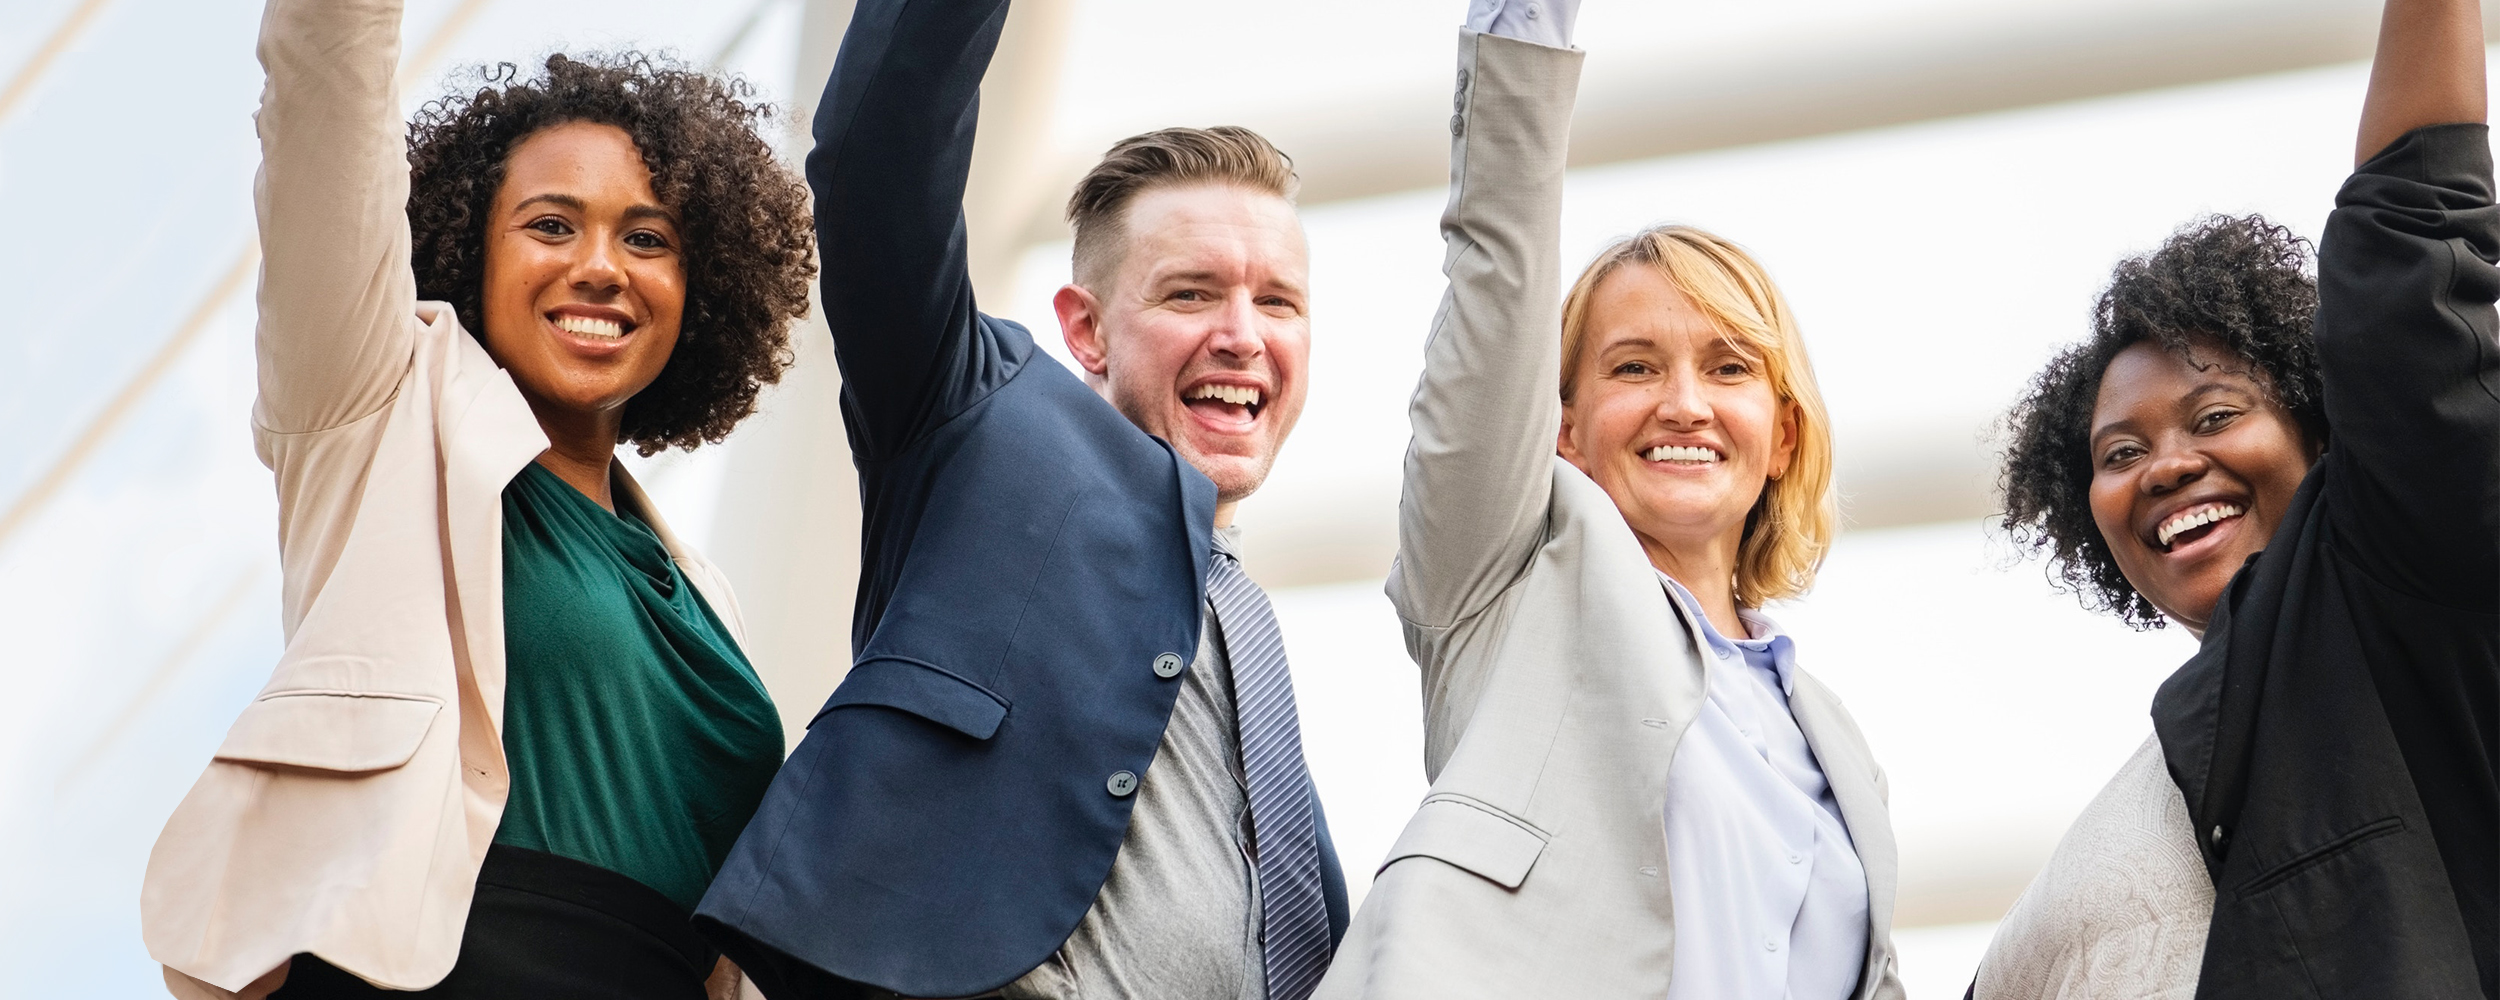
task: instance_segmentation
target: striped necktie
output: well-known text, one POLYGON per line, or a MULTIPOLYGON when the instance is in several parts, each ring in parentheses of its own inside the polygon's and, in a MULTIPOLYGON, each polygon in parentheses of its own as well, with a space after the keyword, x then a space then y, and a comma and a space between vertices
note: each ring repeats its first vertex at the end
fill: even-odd
POLYGON ((1219 547, 1210 565, 1208 591, 1231 668, 1253 832, 1253 851, 1261 896, 1263 954, 1267 1000, 1306 1000, 1328 966, 1332 951, 1312 798, 1314 792, 1304 760, 1294 695, 1281 633, 1265 594, 1245 575, 1234 554, 1219 547))

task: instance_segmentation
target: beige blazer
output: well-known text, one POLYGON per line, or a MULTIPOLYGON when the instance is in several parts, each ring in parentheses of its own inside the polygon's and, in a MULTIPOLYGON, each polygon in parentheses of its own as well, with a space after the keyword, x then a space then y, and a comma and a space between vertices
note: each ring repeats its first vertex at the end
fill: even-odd
MULTIPOLYGON (((1406 461, 1399 555, 1387 586, 1422 676, 1429 794, 1391 850, 1317 994, 1320 998, 1664 997, 1671 979, 1674 936, 1664 825, 1666 778, 1680 739, 1705 699, 1700 633, 1669 598, 1616 506, 1596 484, 1554 454, 1559 423, 1560 211, 1568 133, 1582 53, 1469 32, 1462 33, 1452 147, 1452 195, 1442 220, 1449 280, 1411 411, 1413 438, 1406 461)), ((1883 778, 1849 715, 1825 686, 1800 675, 1790 706, 1829 779, 1869 879, 1871 926, 1859 998, 1901 997, 1889 935, 1897 869, 1883 778)))
MULTIPOLYGON (((548 445, 514 384, 440 302, 418 302, 409 261, 407 133, 395 87, 401 13, 398 0, 271 0, 258 45, 267 80, 256 120, 264 157, 254 190, 263 252, 257 338, 260 389, 252 426, 258 453, 277 478, 285 647, 268 684, 238 719, 153 846, 141 898, 144 941, 178 997, 226 997, 297 953, 309 952, 381 986, 409 990, 435 985, 454 965, 478 870, 499 822, 509 781, 499 739, 504 687, 500 496, 507 482, 548 445)), ((727 583, 662 524, 644 494, 619 468, 618 503, 647 519, 684 572, 737 637, 744 629, 727 583)))

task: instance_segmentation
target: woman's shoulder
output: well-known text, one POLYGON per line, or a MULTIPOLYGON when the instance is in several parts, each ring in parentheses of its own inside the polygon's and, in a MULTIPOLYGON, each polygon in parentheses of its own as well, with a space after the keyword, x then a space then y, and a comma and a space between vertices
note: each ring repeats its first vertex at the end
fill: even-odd
POLYGON ((2213 890, 2198 853, 2182 795, 2169 777, 2157 739, 2148 738, 2077 818, 2034 881, 2000 924, 1980 971, 1981 995, 2012 997, 2112 996, 2185 998, 2193 994, 2213 905, 2213 890))

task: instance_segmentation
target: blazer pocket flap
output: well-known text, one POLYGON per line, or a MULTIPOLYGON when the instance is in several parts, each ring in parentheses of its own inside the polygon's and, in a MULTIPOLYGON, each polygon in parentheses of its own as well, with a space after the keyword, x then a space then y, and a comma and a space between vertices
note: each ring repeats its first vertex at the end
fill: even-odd
POLYGON ((214 755, 219 759, 344 772, 376 771, 399 767, 412 758, 442 707, 440 701, 422 696, 360 692, 287 690, 266 695, 245 708, 214 755))
POLYGON ((837 709, 850 706, 875 706, 906 712, 975 739, 987 740, 996 733, 1008 710, 1008 703, 987 689, 935 665, 907 657, 883 656, 861 661, 854 666, 810 725, 837 709))
POLYGON ((1520 819, 1469 799, 1437 796, 1427 799, 1410 821, 1384 861, 1382 868, 1408 857, 1428 857, 1463 869, 1509 889, 1518 889, 1546 847, 1549 835, 1520 819))

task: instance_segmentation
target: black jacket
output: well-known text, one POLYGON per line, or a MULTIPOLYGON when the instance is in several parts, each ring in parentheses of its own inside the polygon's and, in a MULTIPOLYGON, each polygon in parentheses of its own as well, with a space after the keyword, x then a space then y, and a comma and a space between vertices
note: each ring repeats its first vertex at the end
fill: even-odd
POLYGON ((2198 998, 2457 998, 2494 995, 2495 894, 2500 894, 2500 791, 2495 788, 2495 708, 2500 705, 2500 356, 2493 303, 2500 292, 2500 210, 2495 210, 2487 128, 2452 124, 2412 131, 2358 169, 2343 188, 2321 244, 2316 334, 2331 438, 2272 540, 2229 584, 2197 654, 2161 687, 2153 713, 2170 772, 2181 788, 2217 891, 2198 998))

